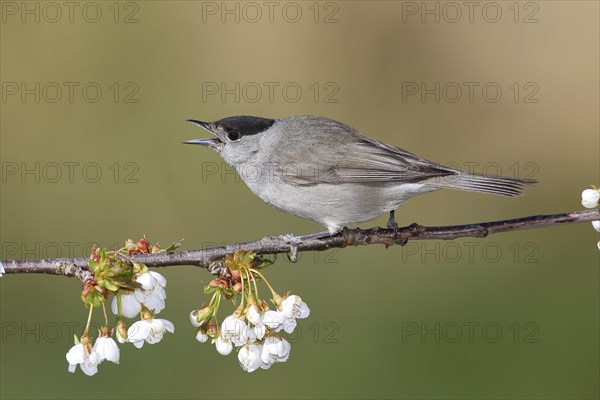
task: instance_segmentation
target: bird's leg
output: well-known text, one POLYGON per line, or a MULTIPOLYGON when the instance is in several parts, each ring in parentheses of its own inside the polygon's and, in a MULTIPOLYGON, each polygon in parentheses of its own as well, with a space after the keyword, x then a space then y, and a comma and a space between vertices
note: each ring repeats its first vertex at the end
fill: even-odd
POLYGON ((396 229, 398 226, 397 222, 396 222, 394 217, 395 213, 395 210, 391 210, 389 215, 389 219, 387 223, 387 228, 390 229, 396 229))
POLYGON ((282 235, 281 238, 290 244, 290 251, 288 254, 288 259, 293 263, 297 262, 297 258, 298 248, 301 243, 306 240, 317 239, 327 237, 332 235, 329 231, 322 231, 315 233, 306 235, 298 236, 291 234, 282 235))
POLYGON ((299 244, 301 244, 302 240, 298 237, 292 234, 286 234, 281 236, 281 238, 287 242, 290 246, 290 252, 286 255, 288 255, 288 259, 293 263, 297 262, 297 256, 299 244))

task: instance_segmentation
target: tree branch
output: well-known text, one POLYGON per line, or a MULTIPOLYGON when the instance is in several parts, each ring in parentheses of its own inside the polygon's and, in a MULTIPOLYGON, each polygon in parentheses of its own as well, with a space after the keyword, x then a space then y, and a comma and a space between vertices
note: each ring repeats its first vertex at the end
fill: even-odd
MULTIPOLYGON (((346 229, 335 235, 319 239, 309 239, 298 244, 298 251, 321 251, 349 246, 380 244, 387 246, 395 244, 405 245, 408 240, 424 240, 428 239, 449 240, 465 237, 475 237, 482 238, 495 233, 584 222, 600 219, 600 210, 587 210, 551 215, 541 215, 507 220, 461 225, 436 227, 426 227, 415 224, 394 229, 373 228, 369 229, 346 229)), ((150 267, 162 267, 176 265, 193 265, 205 268, 214 275, 219 275, 222 271, 222 266, 215 262, 238 250, 252 251, 258 254, 274 254, 290 252, 291 246, 284 238, 270 236, 256 241, 206 249, 154 254, 138 254, 130 257, 137 262, 143 263, 150 267)), ((40 273, 75 277, 84 282, 92 279, 92 274, 88 269, 87 258, 58 258, 54 259, 8 260, 0 261, 7 274, 18 273, 40 273)))

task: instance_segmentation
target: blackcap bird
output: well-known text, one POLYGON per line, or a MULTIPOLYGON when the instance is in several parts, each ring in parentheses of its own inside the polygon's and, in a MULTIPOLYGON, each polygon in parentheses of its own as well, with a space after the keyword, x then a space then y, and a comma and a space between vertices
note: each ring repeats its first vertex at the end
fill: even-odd
POLYGON ((519 195, 525 186, 537 182, 533 180, 470 173, 431 162, 409 152, 367 137, 348 125, 320 116, 297 116, 280 119, 273 119, 250 116, 233 116, 212 122, 187 120, 213 134, 213 138, 189 140, 183 143, 204 145, 218 152, 226 163, 235 168, 248 187, 265 202, 278 209, 319 223, 327 227, 330 234, 338 232, 346 225, 374 219, 384 213, 390 212, 389 228, 395 227, 394 210, 410 197, 444 188, 513 196, 519 195))

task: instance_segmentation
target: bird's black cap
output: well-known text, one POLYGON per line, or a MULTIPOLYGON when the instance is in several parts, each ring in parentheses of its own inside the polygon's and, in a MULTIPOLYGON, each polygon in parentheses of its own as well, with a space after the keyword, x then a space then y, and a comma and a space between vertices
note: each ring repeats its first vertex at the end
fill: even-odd
POLYGON ((214 123, 217 126, 221 126, 226 132, 234 131, 244 136, 258 134, 268 129, 275 123, 275 119, 270 119, 252 116, 233 116, 219 120, 214 123))

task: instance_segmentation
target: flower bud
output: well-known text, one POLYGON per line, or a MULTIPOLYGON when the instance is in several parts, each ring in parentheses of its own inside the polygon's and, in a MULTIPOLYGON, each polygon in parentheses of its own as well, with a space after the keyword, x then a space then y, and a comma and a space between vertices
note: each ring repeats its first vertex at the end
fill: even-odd
POLYGON ((91 307, 100 307, 105 301, 109 293, 103 288, 97 285, 96 282, 92 282, 85 284, 82 290, 81 297, 82 302, 87 305, 91 307))
POLYGON ((242 282, 240 282, 236 283, 233 287, 233 290, 237 292, 240 292, 241 291, 243 287, 241 283, 242 282))
POLYGON ((154 254, 159 253, 160 249, 160 246, 157 244, 153 244, 155 245, 152 245, 151 249, 151 253, 154 254))
POLYGON ((214 317, 209 320, 209 321, 206 327, 206 331, 207 335, 213 338, 217 338, 219 335, 219 325, 215 318, 214 317))
POLYGON ((258 308, 255 304, 252 304, 248 306, 246 311, 247 319, 250 323, 255 324, 259 324, 261 321, 262 317, 260 312, 258 308))
POLYGON ((583 191, 581 195, 582 199, 582 205, 587 208, 593 208, 597 207, 600 203, 600 191, 595 189, 587 189, 583 191))
POLYGON ((221 277, 211 281, 208 286, 212 288, 227 288, 229 287, 229 283, 226 278, 221 277))
POLYGON ((146 255, 149 251, 149 243, 146 239, 145 236, 144 238, 139 240, 137 243, 137 250, 138 250, 142 253, 146 253, 146 255))
POLYGON ((204 343, 208 341, 208 336, 206 332, 206 331, 201 328, 199 328, 196 333, 196 338, 200 343, 204 343))
POLYGON ((91 283, 86 283, 83 287, 81 295, 82 299, 83 300, 93 288, 95 284, 91 283))
POLYGON ((241 274, 239 270, 235 269, 229 269, 230 274, 233 280, 234 281, 236 282, 241 280, 241 274))
POLYGON ((105 288, 98 285, 96 285, 95 288, 95 290, 101 294, 103 296, 105 301, 108 299, 109 292, 105 288))
POLYGON ((212 314, 213 312, 213 308, 209 307, 203 307, 203 308, 199 310, 195 310, 190 313, 190 320, 194 326, 199 327, 203 325, 206 321, 212 314))
POLYGON ((117 325, 116 335, 117 339, 120 343, 125 343, 125 342, 127 338, 127 331, 128 327, 123 319, 120 319, 117 325))
POLYGON ((97 262, 100 262, 100 257, 99 250, 96 245, 93 245, 89 258, 91 260, 93 260, 97 262))
POLYGON ((231 341, 227 339, 225 339, 220 336, 218 336, 216 342, 215 340, 215 345, 216 349, 219 353, 223 355, 227 355, 230 354, 233 349, 233 345, 231 341))
POLYGON ((94 259, 97 247, 95 244, 94 244, 91 250, 91 252, 89 258, 90 259, 94 259))
POLYGON ((135 242, 131 239, 127 239, 125 243, 125 248, 129 251, 133 251, 137 250, 137 246, 135 242))

